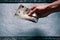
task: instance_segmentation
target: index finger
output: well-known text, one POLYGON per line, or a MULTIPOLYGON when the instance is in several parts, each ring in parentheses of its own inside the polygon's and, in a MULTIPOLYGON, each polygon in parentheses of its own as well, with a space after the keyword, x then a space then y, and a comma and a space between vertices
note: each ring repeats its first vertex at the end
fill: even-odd
POLYGON ((35 7, 32 11, 31 9, 28 15, 31 16, 32 16, 32 13, 33 15, 36 11, 36 9, 35 7))
POLYGON ((35 6, 30 9, 31 10, 32 10, 36 8, 35 6))

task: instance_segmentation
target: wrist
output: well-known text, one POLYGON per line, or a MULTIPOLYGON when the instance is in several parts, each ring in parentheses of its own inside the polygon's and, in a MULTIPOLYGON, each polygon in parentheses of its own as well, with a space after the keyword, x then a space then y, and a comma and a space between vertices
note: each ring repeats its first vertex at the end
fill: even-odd
POLYGON ((54 9, 52 6, 48 5, 47 4, 46 9, 48 12, 50 14, 56 11, 54 9))
POLYGON ((48 4, 47 8, 51 10, 52 12, 56 12, 60 11, 60 1, 55 1, 55 2, 48 4))

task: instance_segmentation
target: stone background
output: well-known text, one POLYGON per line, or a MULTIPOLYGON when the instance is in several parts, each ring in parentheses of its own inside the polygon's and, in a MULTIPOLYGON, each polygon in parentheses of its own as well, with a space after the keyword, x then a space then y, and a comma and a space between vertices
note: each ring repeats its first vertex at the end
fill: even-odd
POLYGON ((21 4, 29 8, 33 7, 31 6, 40 5, 45 5, 49 3, 0 3, 0 36, 60 36, 60 12, 57 12, 50 15, 48 17, 42 18, 39 19, 38 23, 32 23, 32 22, 20 19, 14 15, 19 5, 21 4))

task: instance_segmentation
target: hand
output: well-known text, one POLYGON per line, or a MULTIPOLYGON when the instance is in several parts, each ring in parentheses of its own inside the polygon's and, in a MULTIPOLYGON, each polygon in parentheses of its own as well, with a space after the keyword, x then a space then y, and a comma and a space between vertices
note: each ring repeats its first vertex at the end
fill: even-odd
POLYGON ((50 8, 49 9, 47 5, 42 5, 40 6, 36 6, 32 7, 29 13, 27 14, 30 16, 32 16, 32 14, 36 13, 36 14, 38 17, 39 18, 45 17, 52 13, 52 10, 50 8))

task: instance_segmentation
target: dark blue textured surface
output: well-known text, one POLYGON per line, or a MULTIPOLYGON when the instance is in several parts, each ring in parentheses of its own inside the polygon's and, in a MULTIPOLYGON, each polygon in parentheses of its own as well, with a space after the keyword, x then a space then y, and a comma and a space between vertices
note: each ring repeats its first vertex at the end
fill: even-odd
POLYGON ((0 2, 11 2, 9 3, 14 2, 25 2, 32 3, 30 2, 37 3, 49 3, 54 1, 56 0, 0 0, 0 2))

